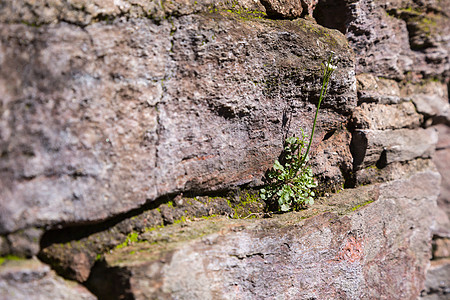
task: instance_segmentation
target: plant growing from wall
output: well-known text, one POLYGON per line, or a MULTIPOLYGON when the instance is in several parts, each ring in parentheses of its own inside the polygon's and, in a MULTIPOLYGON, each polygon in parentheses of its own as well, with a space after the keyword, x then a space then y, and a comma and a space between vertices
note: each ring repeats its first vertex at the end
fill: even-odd
POLYGON ((280 211, 288 211, 294 209, 298 209, 314 203, 315 192, 312 189, 318 186, 314 180, 311 168, 308 165, 308 156, 314 135, 319 109, 321 104, 326 95, 331 76, 336 67, 332 65, 332 53, 324 66, 322 85, 319 101, 316 111, 309 141, 306 147, 307 137, 302 130, 301 137, 288 137, 284 143, 284 149, 279 160, 275 161, 273 166, 267 174, 268 184, 266 187, 260 190, 260 197, 264 200, 270 203, 276 203, 280 211))

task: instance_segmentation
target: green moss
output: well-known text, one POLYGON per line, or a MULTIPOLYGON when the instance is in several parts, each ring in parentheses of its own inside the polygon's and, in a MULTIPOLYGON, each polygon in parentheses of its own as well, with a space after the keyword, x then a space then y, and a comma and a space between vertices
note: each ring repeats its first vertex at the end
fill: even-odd
POLYGON ((38 28, 42 26, 42 24, 32 23, 24 21, 21 21, 21 23, 27 26, 34 27, 34 28, 38 28))
POLYGON ((430 34, 434 29, 437 25, 436 19, 431 17, 422 17, 417 20, 418 26, 418 28, 422 31, 427 34, 430 34))
POLYGON ((217 217, 217 215, 215 214, 213 214, 209 216, 202 216, 201 219, 208 220, 212 218, 217 217))
POLYGON ((352 211, 355 211, 361 207, 365 206, 375 201, 371 200, 368 200, 370 201, 367 201, 361 204, 357 205, 352 208, 352 211))
POLYGON ((407 7, 407 8, 392 10, 388 13, 397 18, 403 19, 407 22, 408 26, 412 26, 426 34, 430 34, 438 24, 438 20, 441 16, 431 13, 427 13, 424 11, 419 10, 411 7, 407 7))
POLYGON ((0 257, 0 265, 1 265, 6 261, 10 260, 15 261, 23 260, 25 259, 14 255, 5 255, 7 256, 0 257))
POLYGON ((300 27, 302 30, 308 33, 314 33, 322 37, 329 38, 331 37, 329 30, 330 29, 324 28, 326 27, 318 26, 317 24, 307 21, 303 19, 298 19, 296 22, 300 27))
MULTIPOLYGON (((232 5, 231 9, 225 9, 221 10, 222 12, 232 14, 236 16, 240 19, 247 21, 258 19, 264 19, 267 15, 265 12, 261 11, 245 9, 239 6, 238 3, 236 3, 232 5)), ((217 9, 213 12, 217 12, 218 10, 217 9)))
POLYGON ((420 13, 419 11, 415 10, 411 7, 406 7, 408 8, 400 9, 399 11, 409 12, 414 13, 420 13))
POLYGON ((102 255, 101 254, 97 254, 96 257, 96 259, 94 260, 99 261, 102 257, 102 255))
POLYGON ((376 170, 380 170, 379 169, 377 166, 373 165, 367 167, 364 169, 368 170, 372 169, 376 170))
POLYGON ((131 244, 135 243, 139 241, 139 234, 136 232, 130 232, 132 233, 128 234, 126 240, 122 243, 118 245, 114 248, 119 249, 120 249, 130 245, 131 244))
POLYGON ((186 217, 184 216, 183 215, 180 219, 176 220, 174 220, 174 224, 185 223, 186 221, 186 217))
POLYGON ((233 217, 234 219, 247 218, 254 218, 258 217, 255 215, 249 216, 253 213, 258 213, 264 211, 264 205, 257 192, 244 191, 239 197, 239 203, 233 205, 230 200, 227 199, 228 205, 232 208, 234 212, 233 217))
POLYGON ((193 222, 192 226, 182 227, 181 223, 165 227, 157 237, 152 242, 146 242, 136 243, 125 248, 117 248, 112 251, 104 254, 106 261, 112 265, 121 264, 127 262, 132 262, 134 263, 141 260, 146 261, 154 258, 158 258, 160 254, 165 253, 177 247, 179 244, 205 236, 220 231, 229 219, 222 218, 217 220, 205 222, 193 222))
POLYGON ((167 204, 167 205, 169 208, 173 208, 174 206, 172 201, 169 201, 167 204))
POLYGON ((144 232, 149 232, 154 231, 158 229, 164 228, 165 227, 164 224, 160 224, 162 225, 158 225, 153 227, 145 228, 144 232))

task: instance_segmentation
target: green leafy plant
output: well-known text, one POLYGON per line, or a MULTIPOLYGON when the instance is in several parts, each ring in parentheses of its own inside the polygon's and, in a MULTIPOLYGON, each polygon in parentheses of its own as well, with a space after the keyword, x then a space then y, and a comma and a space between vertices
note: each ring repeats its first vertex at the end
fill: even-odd
POLYGON ((286 139, 284 143, 284 149, 279 160, 275 161, 273 167, 267 172, 268 185, 264 188, 260 190, 260 197, 264 200, 276 204, 281 211, 288 211, 294 209, 298 209, 314 203, 315 192, 312 189, 318 186, 314 179, 312 171, 308 164, 308 156, 314 135, 319 109, 321 104, 326 95, 331 76, 336 67, 331 64, 332 60, 332 53, 324 66, 324 71, 321 91, 314 119, 309 142, 306 147, 307 137, 302 130, 301 138, 293 136, 286 139))

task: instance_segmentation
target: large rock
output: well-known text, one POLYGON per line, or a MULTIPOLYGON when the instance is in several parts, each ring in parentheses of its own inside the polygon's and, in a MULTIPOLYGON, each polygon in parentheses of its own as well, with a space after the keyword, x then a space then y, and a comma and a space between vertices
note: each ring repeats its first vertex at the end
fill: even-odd
POLYGON ((427 77, 447 78, 450 72, 449 46, 450 23, 448 19, 450 8, 447 1, 424 1, 402 0, 386 1, 345 0, 341 1, 321 1, 316 9, 315 14, 320 24, 341 30, 347 37, 357 56, 357 73, 370 73, 377 76, 400 80, 409 72, 408 76, 415 79, 427 77))
POLYGON ((412 160, 416 158, 427 158, 432 156, 435 151, 435 146, 438 140, 437 131, 433 128, 424 129, 418 128, 416 129, 378 130, 371 130, 367 129, 355 130, 352 142, 352 151, 354 158, 354 166, 358 168, 371 166, 384 167, 388 164, 395 162, 402 162, 412 160))
MULTIPOLYGON (((356 104, 354 68, 351 51, 343 35, 305 20, 289 21, 273 21, 254 18, 242 18, 242 14, 219 13, 190 15, 157 22, 147 19, 116 20, 111 23, 101 22, 83 28, 62 23, 37 28, 21 24, 0 25, 0 89, 1 97, 0 138, 0 233, 5 234, 25 227, 98 221, 129 210, 164 195, 188 191, 194 192, 217 191, 242 185, 259 186, 265 172, 281 152, 284 135, 299 135, 301 127, 309 133, 322 79, 321 64, 333 50, 339 62, 319 118, 318 137, 342 127, 346 115, 356 104)), ((340 185, 343 177, 338 165, 329 165, 324 168, 340 185)), ((348 150, 343 163, 352 164, 348 150)), ((320 142, 316 139, 312 149, 320 142)))
POLYGON ((438 222, 436 231, 440 232, 441 236, 445 232, 443 236, 446 236, 450 238, 450 127, 443 124, 441 124, 434 127, 438 130, 439 136, 438 142, 436 146, 436 151, 433 160, 436 166, 442 177, 442 180, 440 188, 440 194, 438 198, 438 205, 443 214, 439 213, 437 220, 438 222))
POLYGON ((100 298, 111 299, 126 297, 137 299, 155 298, 178 299, 267 299, 271 298, 308 299, 365 299, 382 297, 389 298, 416 299, 423 288, 426 271, 430 255, 430 232, 437 193, 435 186, 439 184, 439 174, 431 167, 426 166, 420 170, 415 170, 399 179, 376 186, 368 186, 342 192, 306 211, 281 215, 269 219, 249 220, 232 220, 218 219, 213 222, 199 222, 187 224, 179 228, 167 228, 159 230, 156 240, 142 241, 131 246, 115 250, 105 256, 105 260, 97 264, 88 283, 100 298))
POLYGON ((0 12, 0 22, 5 23, 23 23, 34 26, 59 22, 66 22, 83 26, 105 20, 112 20, 123 16, 131 18, 148 18, 158 22, 173 16, 177 17, 197 13, 213 12, 219 10, 234 10, 238 12, 244 11, 261 14, 265 14, 265 8, 259 1, 247 0, 238 0, 234 1, 224 0, 215 1, 209 0, 134 0, 97 0, 93 1, 83 0, 54 1, 36 0, 6 0, 2 2, 0 12))
POLYGON ((289 0, 285 1, 275 0, 261 0, 261 2, 266 8, 267 13, 269 16, 281 18, 297 18, 301 16, 303 11, 302 3, 305 0, 289 0))
POLYGON ((236 198, 232 200, 218 197, 199 197, 189 198, 179 195, 172 201, 141 213, 130 218, 126 218, 119 222, 108 222, 99 226, 88 226, 49 231, 44 236, 41 241, 41 250, 38 257, 53 267, 57 272, 65 277, 80 282, 87 281, 91 269, 95 263, 98 256, 114 248, 127 243, 139 234, 147 234, 158 228, 188 220, 205 219, 219 215, 237 218, 245 217, 251 213, 260 213, 265 206, 263 201, 248 193, 237 193, 236 198))
POLYGON ((352 118, 354 123, 353 126, 358 129, 381 130, 407 128, 418 128, 422 123, 424 117, 417 113, 414 104, 410 102, 405 102, 397 105, 387 105, 381 104, 363 103, 354 110, 352 118))
POLYGON ((398 82, 394 80, 375 76, 367 73, 357 74, 357 84, 358 98, 359 102, 373 102, 383 104, 396 104, 405 101, 402 97, 400 88, 398 82))
POLYGON ((410 98, 413 102, 418 112, 428 117, 433 118, 435 123, 445 123, 450 124, 450 109, 447 85, 443 83, 434 81, 426 81, 421 84, 406 84, 402 92, 405 96, 410 98))
POLYGON ((74 282, 69 282, 58 276, 47 266, 35 259, 30 260, 14 260, 6 261, 0 268, 0 299, 15 300, 20 300, 24 299, 35 300, 55 299, 68 300, 76 299, 85 300, 92 300, 97 299, 86 288, 74 282))
POLYGON ((428 271, 424 289, 421 294, 420 300, 443 300, 448 299, 448 295, 450 294, 450 258, 440 260, 432 261, 430 269, 428 271))

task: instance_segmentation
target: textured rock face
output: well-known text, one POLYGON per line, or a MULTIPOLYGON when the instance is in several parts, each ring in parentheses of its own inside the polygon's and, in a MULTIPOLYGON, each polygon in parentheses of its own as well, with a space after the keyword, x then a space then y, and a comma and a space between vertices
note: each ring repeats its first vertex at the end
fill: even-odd
POLYGON ((158 21, 160 21, 171 16, 180 16, 203 12, 208 12, 220 9, 241 9, 264 12, 264 8, 259 1, 245 0, 236 1, 186 0, 166 0, 158 1, 152 0, 148 1, 144 0, 97 0, 93 1, 81 0, 56 1, 34 0, 25 0, 19 1, 7 0, 2 2, 0 13, 0 21, 3 23, 19 23, 24 22, 25 24, 38 25, 55 23, 60 21, 80 25, 86 25, 100 21, 117 18, 123 16, 128 16, 132 18, 149 18, 158 21))
MULTIPOLYGON (((388 298, 416 299, 422 289, 424 273, 429 257, 429 247, 422 237, 429 235, 429 227, 432 223, 433 213, 429 208, 429 201, 437 196, 436 186, 439 182, 439 174, 427 164, 421 170, 408 174, 403 174, 402 178, 377 186, 362 187, 355 190, 346 190, 324 202, 335 206, 331 213, 323 213, 303 221, 304 212, 292 213, 271 219, 250 221, 243 220, 231 221, 222 219, 208 225, 200 223, 186 225, 184 232, 176 235, 161 231, 159 235, 172 237, 168 243, 141 243, 115 251, 105 256, 105 260, 94 269, 89 283, 100 289, 99 298, 115 299, 123 295, 137 299, 156 298, 179 299, 267 299, 276 297, 299 299, 311 298, 324 299, 370 299, 382 296, 388 298), (185 236, 196 235, 203 237, 191 240, 185 236), (213 232, 204 236, 208 229, 213 232), (414 254, 407 249, 415 249, 414 254), (400 260, 401 264, 392 263, 400 260)), ((325 203, 320 201, 314 211, 320 211, 325 203)))
POLYGON ((279 17, 292 18, 300 17, 302 13, 303 9, 302 4, 303 1, 299 0, 279 1, 281 0, 262 0, 261 2, 266 8, 266 10, 269 16, 279 17))
POLYGON ((444 1, 428 1, 424 2, 412 1, 379 1, 375 2, 369 1, 348 1, 348 12, 350 16, 348 20, 347 36, 358 57, 357 72, 368 72, 380 76, 402 79, 408 71, 420 76, 448 77, 450 69, 448 40, 449 40, 450 25, 448 21, 449 5, 444 1))
MULTIPOLYGON (((442 1, 287 1, 265 0, 213 1, 205 0, 143 1, 139 0, 53 1, 7 0, 0 3, 0 255, 37 256, 65 278, 81 282, 100 298, 247 299, 285 298, 350 299, 393 298, 416 299, 422 289, 423 298, 432 299, 448 295, 449 195, 449 42, 449 5, 442 1), (333 50, 338 67, 320 113, 310 161, 322 195, 315 205, 301 212, 273 216, 257 196, 264 174, 281 152, 284 137, 310 131, 321 85, 322 63, 333 50), (436 210, 439 179, 430 157, 444 178, 436 210), (311 16, 320 24, 340 30, 343 34, 316 24, 311 16), (431 252, 434 258, 425 280, 431 252)), ((41 263, 11 267, 10 261, 0 266, 0 294, 14 292, 22 298, 64 298, 59 292, 75 299, 74 290, 41 263), (47 286, 58 291, 47 295, 47 286)), ((92 296, 82 289, 79 298, 92 296)))
POLYGON ((49 267, 34 259, 33 260, 9 261, 2 265, 0 269, 0 299, 7 299, 15 300, 26 299, 34 300, 47 299, 55 299, 68 300, 72 299, 89 300, 93 300, 97 298, 82 286, 76 283, 66 281, 56 275, 49 267))
POLYGON ((353 146, 354 163, 357 168, 362 167, 367 167, 375 164, 379 167, 383 167, 391 163, 411 160, 417 157, 429 157, 433 154, 438 137, 435 128, 424 129, 420 129, 411 130, 405 129, 380 131, 376 130, 357 130, 353 136, 354 148, 353 146))
POLYGON ((426 286, 422 296, 418 299, 425 300, 434 300, 447 299, 450 292, 450 279, 450 259, 447 259, 439 261, 433 261, 430 268, 427 273, 426 286))
MULTIPOLYGON (((64 23, 37 28, 24 25, 0 25, 2 62, 0 88, 2 93, 1 142, 1 217, 0 232, 5 233, 26 227, 100 220, 137 207, 160 196, 185 191, 213 191, 246 184, 259 186, 264 173, 281 151, 283 135, 300 133, 300 127, 308 131, 312 124, 312 111, 320 89, 320 64, 333 48, 339 60, 339 68, 321 116, 318 139, 345 123, 345 115, 356 103, 352 55, 342 35, 302 20, 294 22, 285 21, 243 20, 230 13, 217 15, 191 15, 155 24, 152 20, 137 19, 93 24, 82 29, 64 23)), ((323 174, 341 185, 344 179, 340 170, 352 165, 349 151, 336 165, 322 166, 323 174)))

